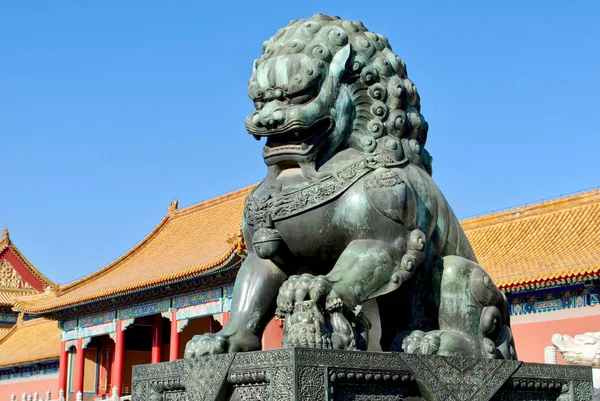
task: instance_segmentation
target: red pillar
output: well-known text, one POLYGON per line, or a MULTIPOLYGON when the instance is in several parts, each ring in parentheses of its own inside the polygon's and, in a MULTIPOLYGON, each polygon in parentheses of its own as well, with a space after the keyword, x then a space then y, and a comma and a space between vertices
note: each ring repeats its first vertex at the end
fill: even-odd
POLYGON ((113 387, 116 386, 118 390, 118 396, 121 397, 122 395, 122 384, 123 370, 124 348, 124 336, 125 334, 122 330, 122 321, 118 319, 116 327, 115 351, 112 374, 111 377, 111 384, 113 387))
POLYGON ((63 390, 66 394, 67 388, 67 376, 68 354, 66 348, 66 343, 63 341, 61 341, 60 357, 59 364, 59 372, 58 387, 58 391, 63 390))
POLYGON ((177 309, 172 310, 171 320, 170 343, 170 356, 169 360, 172 361, 177 360, 179 357, 180 338, 180 334, 177 329, 177 324, 176 315, 177 309))
POLYGON ((154 322, 152 330, 152 346, 151 363, 157 363, 161 362, 161 354, 162 332, 162 316, 159 314, 154 315, 154 322))
POLYGON ((222 314, 223 316, 222 327, 225 327, 230 316, 230 312, 223 312, 222 314))
POLYGON ((209 318, 209 332, 211 333, 215 333, 216 331, 216 320, 215 320, 213 315, 212 314, 209 318))
POLYGON ((75 377, 76 379, 74 389, 75 395, 79 392, 84 393, 84 383, 85 351, 83 348, 83 342, 81 337, 77 341, 77 347, 75 369, 75 377))

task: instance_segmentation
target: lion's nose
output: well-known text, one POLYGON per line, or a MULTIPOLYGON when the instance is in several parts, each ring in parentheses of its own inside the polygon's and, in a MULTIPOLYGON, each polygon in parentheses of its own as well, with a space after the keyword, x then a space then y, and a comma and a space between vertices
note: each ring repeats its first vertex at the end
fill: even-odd
POLYGON ((285 113, 280 107, 276 106, 268 107, 271 105, 267 105, 262 109, 260 111, 253 119, 253 123, 260 127, 275 128, 281 125, 285 122, 285 113))

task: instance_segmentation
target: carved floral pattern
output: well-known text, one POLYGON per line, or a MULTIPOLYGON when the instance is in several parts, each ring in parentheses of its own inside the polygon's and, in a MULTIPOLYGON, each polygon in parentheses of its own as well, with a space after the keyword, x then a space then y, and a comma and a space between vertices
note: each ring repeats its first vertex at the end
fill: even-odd
POLYGON ((379 353, 296 348, 201 357, 151 365, 134 366, 133 401, 166 400, 206 401, 215 400, 223 386, 227 386, 226 400, 271 400, 275 401, 300 400, 379 400, 383 401, 400 400, 409 398, 429 400, 420 393, 424 387, 442 401, 493 401, 524 400, 586 401, 591 399, 592 389, 591 369, 558 365, 528 364, 510 360, 493 360, 459 357, 443 357, 397 353, 379 353))
POLYGON ((0 287, 15 289, 32 289, 33 287, 23 279, 12 265, 6 258, 0 262, 0 287))
POLYGON ((291 366, 277 368, 274 372, 273 376, 272 391, 273 399, 280 401, 292 401, 293 399, 294 388, 293 383, 293 371, 291 366))
POLYGON ((325 399, 325 371, 322 367, 304 366, 298 368, 298 377, 299 399, 304 401, 323 400, 325 399))

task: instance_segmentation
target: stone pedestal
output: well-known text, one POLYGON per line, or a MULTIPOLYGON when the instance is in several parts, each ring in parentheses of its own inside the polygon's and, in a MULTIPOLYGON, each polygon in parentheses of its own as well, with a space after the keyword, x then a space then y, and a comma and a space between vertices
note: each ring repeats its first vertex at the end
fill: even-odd
POLYGON ((295 400, 317 401, 324 400, 401 400, 478 401, 531 400, 588 401, 593 399, 592 368, 524 363, 516 361, 492 360, 457 357, 444 357, 424 356, 399 353, 381 353, 294 348, 276 350, 211 356, 150 365, 135 366, 133 372, 133 401, 184 400, 191 401, 270 400, 274 401, 295 400))

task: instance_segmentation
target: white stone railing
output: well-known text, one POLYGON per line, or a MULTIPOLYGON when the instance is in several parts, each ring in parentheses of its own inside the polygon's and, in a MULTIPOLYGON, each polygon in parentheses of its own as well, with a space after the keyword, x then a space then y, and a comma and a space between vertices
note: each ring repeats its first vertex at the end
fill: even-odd
MULTIPOLYGON (((66 401, 64 390, 60 389, 57 399, 53 399, 50 389, 46 392, 45 397, 40 395, 36 392, 31 394, 23 393, 21 397, 21 401, 66 401)), ((112 390, 112 395, 108 401, 119 401, 123 400, 130 399, 130 397, 118 397, 118 390, 115 385, 112 390)), ((83 401, 83 395, 81 392, 77 392, 75 399, 77 401, 83 401)), ((17 397, 15 393, 13 393, 10 398, 10 401, 17 401, 17 397)))

